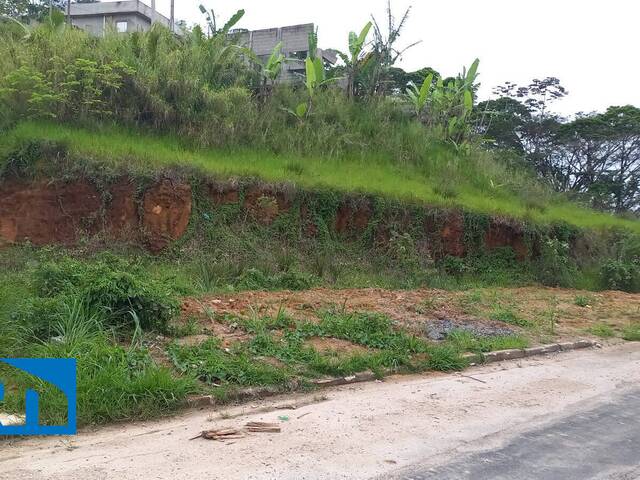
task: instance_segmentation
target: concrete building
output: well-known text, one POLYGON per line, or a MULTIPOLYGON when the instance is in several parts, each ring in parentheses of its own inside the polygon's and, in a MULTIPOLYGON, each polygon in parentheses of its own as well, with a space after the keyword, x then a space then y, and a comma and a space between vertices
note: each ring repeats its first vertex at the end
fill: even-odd
MULTIPOLYGON (((139 0, 127 0, 125 1, 110 1, 91 3, 72 3, 70 9, 71 22, 75 26, 95 35, 103 35, 108 28, 114 28, 117 32, 126 33, 148 30, 154 21, 169 26, 170 20, 157 12, 154 13, 151 7, 139 0)), ((241 30, 232 31, 231 34, 238 43, 253 50, 258 57, 264 62, 268 59, 274 48, 280 41, 283 45, 282 52, 287 59, 283 66, 279 81, 286 82, 296 80, 305 73, 305 60, 308 55, 309 34, 315 31, 314 23, 305 24, 258 30, 253 31, 241 30)), ((334 51, 318 49, 317 56, 321 57, 328 64, 335 64, 337 57, 334 51)))
POLYGON ((127 33, 148 30, 154 21, 169 26, 170 21, 158 12, 153 12, 151 7, 139 0, 118 1, 89 3, 72 3, 70 7, 70 17, 73 25, 95 35, 103 35, 108 28, 115 28, 118 32, 127 33))
MULTIPOLYGON (((282 41, 282 52, 287 59, 282 70, 280 81, 291 81, 299 78, 298 74, 305 74, 305 60, 308 55, 309 34, 315 31, 314 23, 305 24, 250 31, 236 31, 232 32, 239 44, 249 48, 265 63, 277 44, 282 41)), ((318 49, 317 55, 330 64, 335 64, 337 57, 334 51, 318 49)))

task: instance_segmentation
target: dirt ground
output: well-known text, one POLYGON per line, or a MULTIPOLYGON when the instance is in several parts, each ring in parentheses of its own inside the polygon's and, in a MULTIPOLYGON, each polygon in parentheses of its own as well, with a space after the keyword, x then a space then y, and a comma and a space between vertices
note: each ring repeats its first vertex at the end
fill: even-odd
POLYGON ((572 352, 476 367, 459 374, 431 374, 397 377, 383 381, 342 387, 318 393, 302 394, 256 402, 219 411, 210 408, 184 413, 174 418, 142 423, 110 426, 94 431, 85 430, 73 438, 33 438, 0 445, 0 479, 5 480, 96 480, 116 478, 124 480, 161 479, 302 480, 393 478, 395 472, 418 462, 429 467, 436 467, 462 453, 501 445, 528 430, 589 409, 594 404, 607 404, 612 395, 637 386, 640 381, 640 351, 638 343, 626 343, 617 346, 572 352), (241 428, 250 421, 274 422, 281 426, 281 433, 250 433, 226 442, 192 439, 202 431, 217 428, 241 428))
POLYGON ((631 324, 640 322, 640 295, 617 292, 587 292, 563 289, 528 287, 504 289, 480 289, 458 292, 425 289, 406 291, 395 291, 380 289, 356 289, 334 290, 321 288, 298 292, 283 291, 275 292, 254 291, 185 299, 183 303, 183 320, 196 317, 210 334, 223 338, 225 343, 232 342, 242 334, 222 320, 226 317, 274 316, 283 311, 294 318, 313 320, 318 318, 318 313, 328 309, 337 309, 346 311, 377 312, 387 315, 399 325, 419 335, 426 335, 427 327, 435 322, 451 321, 456 324, 509 329, 527 336, 535 343, 544 343, 578 337, 595 338, 588 330, 597 325, 609 325, 617 334, 631 324))

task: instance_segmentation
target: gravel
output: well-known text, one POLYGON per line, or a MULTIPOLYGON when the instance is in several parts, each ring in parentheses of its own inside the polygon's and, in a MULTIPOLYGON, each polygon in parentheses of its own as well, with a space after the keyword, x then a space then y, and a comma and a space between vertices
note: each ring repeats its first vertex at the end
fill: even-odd
POLYGON ((444 340, 452 331, 457 330, 467 331, 476 336, 481 337, 503 336, 516 334, 515 330, 499 323, 490 322, 472 318, 440 318, 427 321, 425 325, 425 332, 428 338, 435 340, 444 340))

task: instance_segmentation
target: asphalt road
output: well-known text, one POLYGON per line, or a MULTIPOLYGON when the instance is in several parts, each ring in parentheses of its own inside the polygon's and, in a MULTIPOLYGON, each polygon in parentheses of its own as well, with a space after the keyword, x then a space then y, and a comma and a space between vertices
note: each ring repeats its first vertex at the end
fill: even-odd
POLYGON ((603 402, 595 408, 554 421, 550 424, 518 435, 501 447, 458 456, 440 467, 432 468, 428 465, 410 467, 400 474, 383 477, 401 480, 462 480, 466 479, 481 480, 585 480, 589 479, 626 480, 640 479, 640 388, 603 402))

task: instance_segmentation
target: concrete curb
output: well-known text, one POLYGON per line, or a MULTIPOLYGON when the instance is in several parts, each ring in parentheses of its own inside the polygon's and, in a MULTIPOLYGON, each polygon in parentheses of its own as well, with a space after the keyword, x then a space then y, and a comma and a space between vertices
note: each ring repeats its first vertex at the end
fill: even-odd
MULTIPOLYGON (((467 354, 463 356, 470 361, 479 364, 493 363, 506 360, 512 360, 593 347, 598 345, 596 341, 584 340, 546 345, 524 349, 516 349, 497 351, 481 354, 467 354)), ((259 399, 295 391, 300 384, 290 384, 285 389, 274 387, 258 387, 239 390, 233 393, 231 399, 235 401, 243 401, 251 399, 259 399)), ((367 371, 344 377, 327 378, 310 381, 310 385, 320 388, 324 388, 373 381, 378 378, 373 372, 367 371)), ((200 408, 219 405, 223 403, 211 395, 192 396, 186 400, 186 406, 190 408, 200 408)), ((384 372, 389 375, 394 372, 384 372)))
POLYGON ((518 359, 549 354, 551 353, 562 352, 593 347, 597 345, 597 342, 588 340, 579 340, 574 342, 568 342, 546 345, 524 349, 516 349, 491 352, 483 354, 475 355, 479 363, 492 363, 500 361, 518 359))

